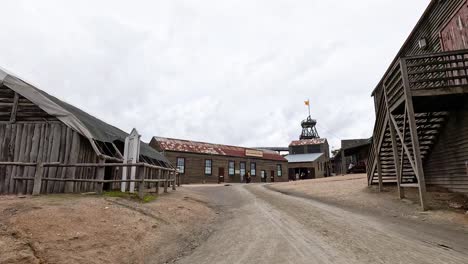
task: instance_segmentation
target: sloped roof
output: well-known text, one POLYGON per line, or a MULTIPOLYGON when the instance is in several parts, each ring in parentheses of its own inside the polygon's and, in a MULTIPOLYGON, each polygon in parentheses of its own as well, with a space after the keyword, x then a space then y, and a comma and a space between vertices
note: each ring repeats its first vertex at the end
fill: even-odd
POLYGON ((352 139, 342 140, 341 143, 341 148, 343 149, 347 149, 356 147, 366 145, 371 143, 371 142, 370 138, 366 139, 352 139))
MULTIPOLYGON (((0 83, 11 89, 27 99, 52 116, 54 116, 66 125, 85 137, 91 140, 96 140, 111 143, 116 140, 124 142, 128 134, 120 129, 105 122, 85 112, 80 109, 53 96, 24 81, 18 77, 0 68, 0 83)), ((161 154, 142 141, 140 147, 140 154, 169 164, 168 160, 161 154)))
POLYGON ((310 153, 308 154, 298 154, 286 155, 285 157, 288 161, 290 163, 296 163, 309 162, 313 162, 320 158, 320 157, 324 155, 324 153, 310 153))
POLYGON ((264 159, 269 160, 286 161, 286 159, 274 151, 268 150, 264 150, 248 148, 236 146, 225 145, 194 141, 188 140, 178 139, 159 137, 153 137, 152 142, 156 142, 162 150, 167 151, 171 151, 193 153, 216 155, 224 156, 239 157, 246 157, 246 150, 255 150, 260 151, 264 154, 262 158, 258 157, 248 157, 253 158, 264 159))
POLYGON ((310 145, 314 145, 323 144, 327 142, 327 139, 323 138, 317 138, 315 139, 308 139, 292 141, 289 146, 299 146, 310 145))

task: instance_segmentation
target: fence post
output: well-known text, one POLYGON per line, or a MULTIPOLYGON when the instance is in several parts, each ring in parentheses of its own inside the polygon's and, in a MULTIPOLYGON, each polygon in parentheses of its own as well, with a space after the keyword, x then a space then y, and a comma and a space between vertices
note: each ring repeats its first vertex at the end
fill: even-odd
POLYGON ((164 179, 165 177, 164 186, 164 193, 165 193, 169 192, 167 191, 168 187, 168 177, 169 173, 168 171, 164 171, 164 179))
POLYGON ((172 172, 173 176, 172 189, 172 190, 176 190, 176 172, 174 171, 172 172))
POLYGON ((32 195, 35 196, 40 195, 40 193, 42 185, 42 181, 43 167, 44 169, 43 162, 42 164, 41 162, 36 165, 36 168, 34 182, 32 195))
MULTIPOLYGON (((97 170, 97 180, 101 180, 100 181, 104 180, 105 172, 105 167, 103 166, 99 166, 97 170)), ((98 182, 96 185, 96 193, 98 194, 102 194, 103 190, 103 182, 98 182)), ((99 164, 104 164, 105 162, 105 160, 103 159, 99 159, 99 164)))
MULTIPOLYGON (((160 194, 159 193, 160 182, 158 182, 160 181, 156 182, 156 194, 160 194)), ((158 169, 158 174, 157 179, 160 180, 161 178, 162 170, 160 169, 158 169)))
POLYGON ((146 172, 146 167, 139 167, 139 171, 138 169, 139 174, 139 178, 140 180, 138 188, 138 195, 140 199, 143 199, 144 197, 144 190, 145 188, 144 183, 146 172))

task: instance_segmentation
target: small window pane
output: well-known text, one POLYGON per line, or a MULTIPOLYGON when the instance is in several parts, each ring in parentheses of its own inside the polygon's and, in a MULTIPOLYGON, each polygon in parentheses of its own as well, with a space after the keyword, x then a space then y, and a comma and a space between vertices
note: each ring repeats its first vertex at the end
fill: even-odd
POLYGON ((253 163, 252 161, 251 166, 251 173, 250 171, 251 176, 256 176, 256 163, 253 163))
POLYGON ((246 174, 246 164, 245 162, 241 162, 240 165, 240 174, 241 176, 245 176, 246 174))
POLYGON ((235 174, 235 162, 233 161, 229 161, 228 168, 228 172, 230 176, 234 176, 235 174))
POLYGON ((283 165, 279 164, 277 166, 277 176, 280 177, 282 176, 282 166, 283 165))
POLYGON ((185 158, 177 158, 177 171, 182 174, 185 173, 185 158))
POLYGON ((212 161, 210 160, 205 160, 205 175, 211 175, 212 173, 212 161))

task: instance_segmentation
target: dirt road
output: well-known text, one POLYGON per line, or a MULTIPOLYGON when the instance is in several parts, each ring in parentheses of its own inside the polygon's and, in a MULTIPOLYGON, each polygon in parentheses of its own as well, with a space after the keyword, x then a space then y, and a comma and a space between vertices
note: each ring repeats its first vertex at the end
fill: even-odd
POLYGON ((203 186, 198 185, 185 187, 207 196, 215 206, 219 206, 224 213, 219 224, 213 227, 215 230, 209 238, 189 255, 181 259, 177 263, 303 263, 468 263, 468 235, 465 230, 411 221, 406 219, 384 217, 377 215, 362 214, 351 209, 341 208, 309 199, 290 196, 268 189, 263 185, 203 186))

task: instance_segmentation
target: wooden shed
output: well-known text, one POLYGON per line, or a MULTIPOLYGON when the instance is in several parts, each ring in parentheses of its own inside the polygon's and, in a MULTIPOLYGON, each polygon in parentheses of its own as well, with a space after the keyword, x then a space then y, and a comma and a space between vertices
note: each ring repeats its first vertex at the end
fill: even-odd
POLYGON ((422 207, 427 208, 425 199, 426 185, 443 187, 451 191, 468 194, 468 43, 468 4, 466 0, 432 0, 424 13, 373 92, 376 114, 376 118, 370 155, 368 161, 368 183, 381 185, 386 182, 398 184, 399 197, 404 198, 404 188, 418 188, 422 207))
MULTIPOLYGON (((18 193, 29 194, 33 192, 34 180, 39 164, 43 165, 40 182, 40 190, 35 190, 44 193, 77 192, 95 191, 97 187, 103 185, 110 189, 119 188, 120 182, 107 183, 103 180, 116 180, 121 179, 123 158, 125 138, 129 135, 121 130, 104 122, 72 105, 58 99, 31 85, 12 74, 0 69, 0 194, 11 193, 18 193), (100 163, 103 166, 92 166, 100 163)), ((144 143, 140 141, 140 153, 138 161, 154 168, 173 170, 172 166, 165 157, 144 143)))

